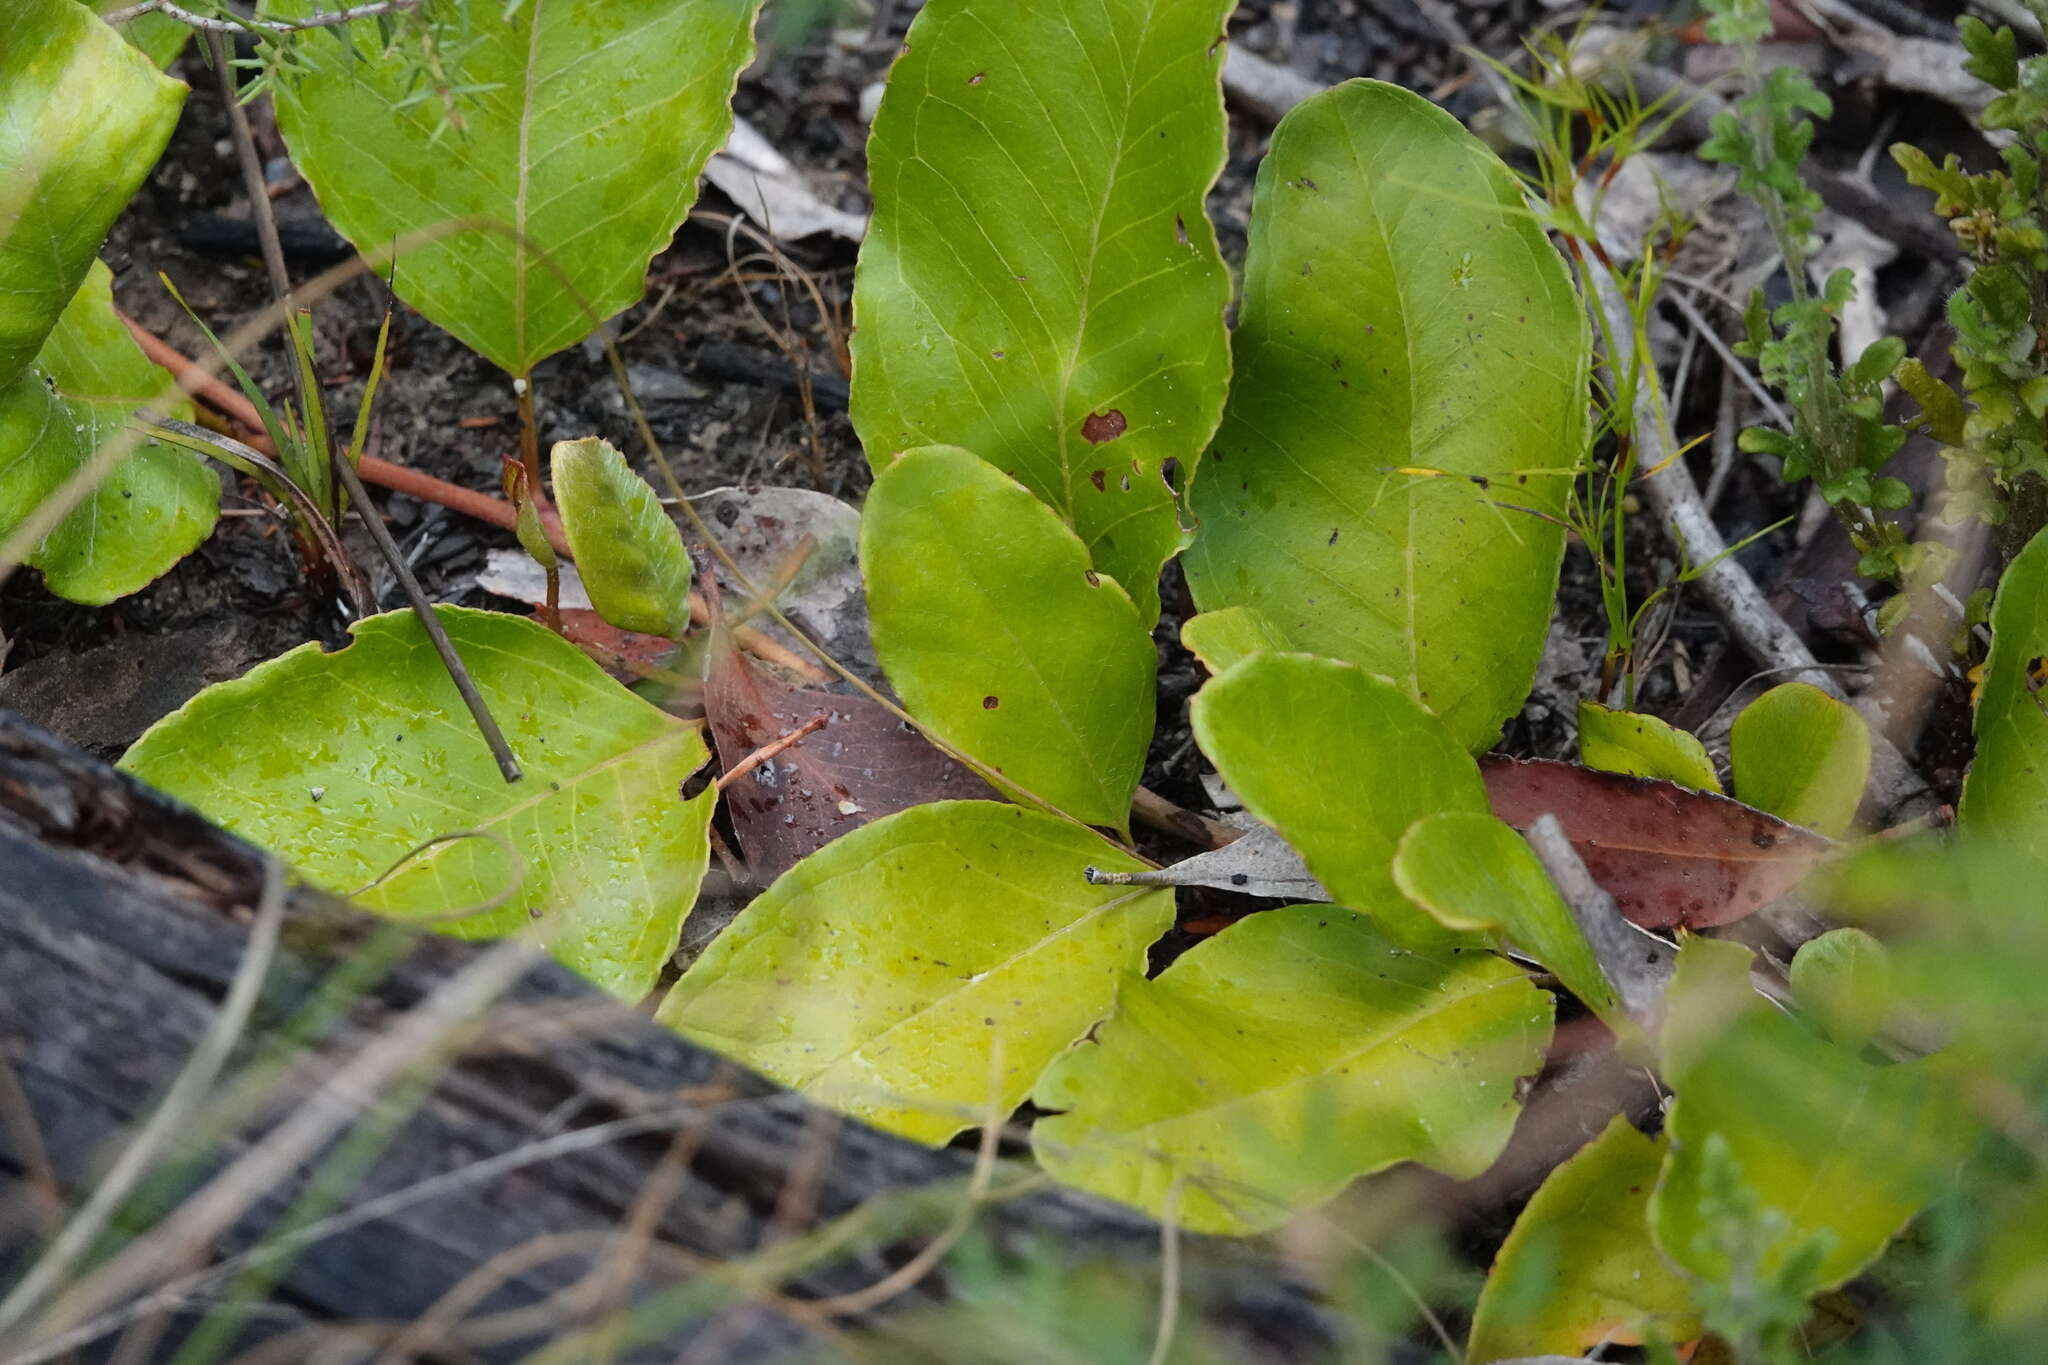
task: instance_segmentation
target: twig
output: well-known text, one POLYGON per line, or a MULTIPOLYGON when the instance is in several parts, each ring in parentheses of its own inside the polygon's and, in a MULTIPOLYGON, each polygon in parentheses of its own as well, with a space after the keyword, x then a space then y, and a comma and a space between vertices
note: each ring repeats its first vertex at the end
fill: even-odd
MULTIPOLYGON (((1839 700, 1851 701, 1829 671, 1822 669, 1802 638, 1776 612, 1749 573, 1734 558, 1714 522, 1679 451, 1653 365, 1645 364, 1637 387, 1632 429, 1640 467, 1651 471, 1638 483, 1649 511, 1672 538, 1685 561, 1695 567, 1696 581, 1735 641, 1762 667, 1811 685, 1839 700)), ((1932 798, 1927 783, 1882 732, 1882 714, 1865 717, 1872 720, 1872 798, 1895 813, 1932 798)), ((1589 255, 1587 271, 1613 337, 1634 337, 1627 297, 1612 273, 1589 255)), ((1602 357, 1619 392, 1619 356, 1602 357)))
POLYGON ((823 728, 829 718, 822 712, 803 724, 750 752, 717 778, 715 785, 722 792, 733 782, 756 766, 773 758, 794 745, 807 735, 823 728))
POLYGON ((279 34, 343 25, 357 19, 399 12, 410 12, 418 7, 420 0, 379 0, 337 11, 322 11, 291 22, 253 18, 219 18, 198 14, 165 0, 142 0, 137 4, 100 16, 108 25, 119 25, 155 12, 210 36, 233 35, 253 30, 279 34))
POLYGON ((1594 880, 1554 814, 1545 813, 1531 825, 1524 835, 1577 922, 1599 965, 1630 1017, 1647 1030, 1653 1029, 1673 967, 1669 945, 1633 925, 1620 912, 1613 897, 1594 880))
POLYGON ((0 1304, 0 1338, 5 1338, 51 1293, 88 1250, 164 1148, 180 1136, 242 1036, 279 940, 283 918, 285 879, 281 863, 265 857, 264 882, 249 940, 218 1015, 150 1118, 42 1256, 0 1304))
POLYGON ((1134 794, 1132 814, 1137 821, 1162 832, 1178 836, 1198 846, 1212 850, 1219 849, 1237 840, 1245 832, 1222 822, 1181 807, 1146 787, 1140 785, 1134 794))

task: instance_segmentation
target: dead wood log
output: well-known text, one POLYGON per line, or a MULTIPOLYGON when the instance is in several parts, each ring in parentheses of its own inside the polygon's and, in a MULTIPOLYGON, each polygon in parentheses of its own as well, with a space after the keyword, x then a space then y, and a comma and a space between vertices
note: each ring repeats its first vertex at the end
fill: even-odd
MULTIPOLYGON (((277 1264, 236 1345, 285 1342, 275 1359, 309 1359, 348 1323, 365 1324, 362 1353, 325 1358, 369 1359, 466 1276, 507 1253, 551 1237, 580 1250, 516 1267, 465 1319, 502 1324, 585 1281, 676 1143, 689 1147, 671 1195, 650 1211, 658 1250, 621 1292, 641 1295, 688 1278, 677 1264, 730 1262, 803 1229, 905 1191, 950 1191, 971 1171, 972 1152, 925 1149, 832 1117, 594 993, 552 963, 536 962, 416 1089, 366 1097, 366 1117, 394 1125, 330 1212, 437 1181, 429 1198, 394 1198, 383 1216, 341 1226, 277 1264), (638 1119, 638 1130, 524 1165, 535 1144, 638 1119)), ((263 857, 248 845, 7 712, 0 712, 0 1060, 19 1088, 0 1075, 0 1298, 54 1218, 48 1184, 74 1204, 153 1106, 216 1017, 247 943, 248 923, 263 882, 263 857)), ((226 1095, 347 964, 389 960, 333 1002, 331 1022, 283 1050, 290 1060, 254 1115, 199 1151, 173 1152, 174 1178, 152 1192, 168 1207, 257 1144, 329 1084, 342 1066, 486 949, 438 936, 403 936, 340 901, 304 889, 290 893, 281 946, 221 1089, 226 1095)), ((1327 1345, 1331 1328, 1301 1289, 1259 1252, 1186 1238, 1183 1267, 1222 1306, 1235 1294, 1267 1343, 1293 1338, 1292 1356, 1327 1345)), ((1132 1212, 1046 1186, 992 1206, 982 1215, 999 1238, 1026 1232, 1138 1262, 1157 1254, 1158 1229, 1132 1212)), ((876 1237, 782 1280, 777 1291, 797 1302, 866 1287, 904 1262, 931 1229, 876 1237)), ((254 1197, 195 1264, 169 1265, 144 1293, 248 1252, 274 1231, 324 1163, 317 1158, 254 1197)), ((136 1322, 162 1332, 157 1359, 222 1296, 219 1276, 140 1314, 133 1294, 93 1310, 113 1328, 87 1342, 79 1359, 98 1359, 136 1322)), ((759 1360, 805 1339, 804 1314, 754 1301, 713 1314, 716 1359, 759 1360)), ((500 1341, 455 1333, 419 1359, 501 1359, 531 1350, 537 1335, 500 1341)), ((645 1358, 669 1359, 702 1323, 681 1325, 645 1358)), ((935 1276, 881 1311, 929 1300, 944 1287, 935 1276)), ((534 1330, 541 1341, 575 1320, 570 1302, 534 1330)), ((8 1333, 0 1362, 39 1358, 8 1333)))

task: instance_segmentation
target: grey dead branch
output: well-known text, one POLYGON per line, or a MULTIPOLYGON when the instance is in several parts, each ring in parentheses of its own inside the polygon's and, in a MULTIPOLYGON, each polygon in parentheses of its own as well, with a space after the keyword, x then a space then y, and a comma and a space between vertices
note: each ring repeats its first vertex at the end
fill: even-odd
POLYGON ((1546 813, 1530 826, 1525 837, 1561 895, 1592 950, 1599 965, 1629 1015, 1648 1030, 1653 1028, 1675 963, 1675 952, 1670 945, 1625 920, 1611 895, 1593 879, 1555 815, 1546 813))

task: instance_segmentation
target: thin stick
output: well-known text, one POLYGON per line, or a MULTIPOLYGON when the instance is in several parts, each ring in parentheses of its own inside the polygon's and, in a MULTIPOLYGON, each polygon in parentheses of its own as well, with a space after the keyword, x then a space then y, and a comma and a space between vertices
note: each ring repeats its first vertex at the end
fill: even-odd
MULTIPOLYGON (((517 760, 428 599, 368 497, 357 471, 344 453, 332 447, 323 452, 361 514, 373 540, 400 585, 508 784, 518 782, 523 775, 517 760)), ((250 205, 273 290, 291 315, 292 295, 272 207, 264 191, 261 167, 246 114, 237 97, 223 34, 209 30, 206 38, 216 64, 233 140, 240 158, 250 205)), ((321 400, 306 389, 301 365, 290 366, 302 416, 312 430, 311 405, 321 400)))
POLYGON ((253 30, 281 34, 304 30, 339 26, 356 19, 416 9, 421 0, 377 0, 342 10, 318 12, 295 21, 279 21, 250 18, 221 19, 194 13, 166 0, 142 0, 137 4, 103 15, 103 20, 110 25, 122 24, 154 12, 171 18, 211 37, 245 32, 253 30))
POLYGON ((284 876, 281 863, 265 858, 263 886, 249 940, 218 1015, 152 1115, 55 1240, 0 1305, 0 1339, 19 1326, 77 1264, 158 1156, 181 1132, 196 1111, 242 1035, 279 940, 283 918, 284 876))
POLYGON ((1183 1184, 1179 1178, 1169 1186, 1160 1214, 1161 1238, 1161 1285, 1157 1330, 1148 1365, 1166 1365, 1176 1333, 1180 1310, 1181 1281, 1178 1206, 1183 1184))
POLYGON ((717 778, 715 786, 721 791, 758 764, 768 761, 794 745, 807 735, 824 727, 829 717, 821 712, 802 725, 752 751, 717 778))
POLYGON ((517 782, 524 774, 487 705, 447 635, 439 617, 383 523, 354 467, 341 451, 329 451, 333 467, 347 489, 381 554, 388 563, 490 750, 507 784, 517 782))
POLYGON ((1545 813, 1530 826, 1525 837, 1566 904, 1592 950, 1598 964, 1629 1016, 1648 1031, 1653 1031, 1675 959, 1669 945, 1633 925, 1620 912, 1613 896, 1597 883, 1571 843, 1556 815, 1545 813))

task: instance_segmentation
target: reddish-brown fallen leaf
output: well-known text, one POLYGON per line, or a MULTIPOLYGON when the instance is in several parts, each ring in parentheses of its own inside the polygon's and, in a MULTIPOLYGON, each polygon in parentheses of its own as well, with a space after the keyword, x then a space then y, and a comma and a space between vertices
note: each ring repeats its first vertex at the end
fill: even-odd
POLYGON ((918 804, 951 799, 998 799, 996 793, 970 770, 937 749, 915 730, 866 697, 784 686, 735 650, 715 649, 704 693, 704 709, 722 767, 737 762, 823 714, 827 723, 728 784, 724 797, 734 833, 755 879, 764 885, 812 851, 864 823, 918 804))
POLYGON ((1587 868, 1630 921, 1647 928, 1708 927, 1740 919, 1770 903, 1803 877, 1833 846, 1825 837, 1723 796, 1691 790, 1666 781, 1607 773, 1559 761, 1488 758, 1481 765, 1494 813, 1509 824, 1524 830, 1545 812, 1555 813, 1587 868))
POLYGON ((624 681, 630 681, 638 674, 630 665, 657 666, 678 648, 674 641, 662 636, 623 630, 603 620, 594 609, 563 607, 559 612, 562 636, 591 654, 609 672, 624 681))

